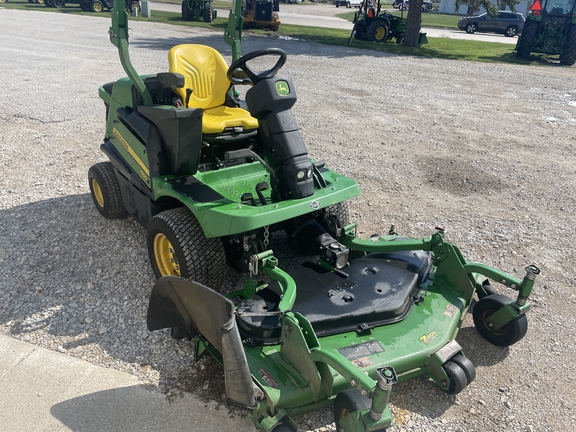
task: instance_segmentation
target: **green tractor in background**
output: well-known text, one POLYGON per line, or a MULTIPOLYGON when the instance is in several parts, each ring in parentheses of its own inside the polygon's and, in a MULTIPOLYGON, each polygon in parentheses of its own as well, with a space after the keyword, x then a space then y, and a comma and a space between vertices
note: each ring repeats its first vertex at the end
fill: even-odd
POLYGON ((576 0, 535 0, 530 9, 530 13, 527 18, 523 30, 516 47, 518 58, 529 58, 531 52, 554 54, 559 54, 559 60, 561 64, 571 66, 576 62, 576 0))
POLYGON ((210 23, 217 18, 217 13, 213 6, 212 0, 182 0, 182 17, 184 21, 190 21, 194 19, 202 18, 205 23, 210 23))
MULTIPOLYGON (((403 43, 406 28, 406 19, 402 10, 400 16, 389 13, 386 9, 382 10, 380 0, 376 4, 370 0, 365 0, 356 12, 353 20, 354 26, 349 39, 349 44, 354 39, 364 40, 376 42, 385 42, 395 38, 397 44, 403 43)), ((419 44, 423 44, 428 43, 425 33, 420 33, 419 44)))

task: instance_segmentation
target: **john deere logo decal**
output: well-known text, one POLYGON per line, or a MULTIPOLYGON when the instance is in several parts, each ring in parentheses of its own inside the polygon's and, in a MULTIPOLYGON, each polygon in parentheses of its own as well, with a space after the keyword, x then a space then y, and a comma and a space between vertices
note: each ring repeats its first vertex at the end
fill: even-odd
POLYGON ((276 83, 276 87, 277 93, 281 96, 286 96, 290 94, 290 89, 287 82, 285 81, 277 81, 276 83))

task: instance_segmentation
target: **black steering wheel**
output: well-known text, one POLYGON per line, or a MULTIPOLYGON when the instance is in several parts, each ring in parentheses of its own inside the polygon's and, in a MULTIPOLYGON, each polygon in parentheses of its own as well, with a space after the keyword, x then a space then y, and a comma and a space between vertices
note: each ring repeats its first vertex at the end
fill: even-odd
POLYGON ((243 56, 232 63, 228 69, 227 74, 228 79, 234 84, 241 84, 256 85, 262 80, 274 77, 276 74, 285 63, 287 56, 285 52, 278 48, 266 48, 264 49, 257 50, 243 56), (268 55, 279 55, 279 59, 271 69, 260 72, 255 72, 245 63, 255 58, 268 55))

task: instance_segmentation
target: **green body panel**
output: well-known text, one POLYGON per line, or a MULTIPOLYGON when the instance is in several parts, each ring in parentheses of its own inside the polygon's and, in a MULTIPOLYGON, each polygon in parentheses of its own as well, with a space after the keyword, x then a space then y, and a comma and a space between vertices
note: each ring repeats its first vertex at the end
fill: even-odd
MULTIPOLYGON (((201 224, 207 238, 225 236, 244 232, 285 221, 346 200, 358 195, 360 191, 358 185, 352 180, 329 170, 322 174, 329 187, 321 189, 316 189, 314 195, 309 198, 290 200, 255 206, 240 204, 240 198, 243 193, 255 191, 255 187, 259 182, 269 180, 268 174, 260 163, 254 162, 218 170, 194 174, 195 178, 208 185, 222 196, 221 200, 206 202, 196 202, 191 197, 181 194, 174 189, 173 183, 178 180, 171 177, 153 177, 153 188, 155 199, 167 196, 177 199, 189 208, 201 224)), ((269 198, 270 191, 264 191, 264 195, 269 198)))
MULTIPOLYGON (((359 389, 365 388, 369 394, 377 383, 376 369, 385 366, 393 366, 400 381, 427 374, 431 356, 456 337, 461 318, 467 309, 468 300, 461 290, 429 283, 422 293, 424 297, 422 302, 414 306, 406 318, 400 322, 375 328, 369 334, 361 336, 355 332, 351 332, 320 338, 317 347, 311 348, 299 344, 300 350, 284 347, 287 339, 283 333, 283 345, 249 347, 245 349, 252 375, 266 394, 269 407, 280 406, 291 415, 296 415, 304 411, 313 410, 326 403, 323 399, 331 399, 344 389, 351 387, 350 376, 357 381, 359 389), (339 349, 367 343, 378 343, 384 351, 368 355, 348 359, 341 354, 339 349), (320 373, 319 361, 325 362, 324 373, 320 373), (313 372, 309 369, 315 362, 317 369, 313 372), (327 378, 326 371, 332 376, 327 378), (316 377, 323 378, 319 382, 316 377)), ((291 321, 292 335, 296 326, 291 321)), ((284 319, 283 328, 288 322, 284 319)))
MULTIPOLYGON (((105 138, 109 140, 127 163, 139 176, 149 188, 151 185, 151 181, 149 177, 149 165, 145 147, 138 139, 134 138, 132 133, 119 121, 115 115, 112 115, 107 118, 105 138)), ((99 89, 99 96, 106 103, 108 111, 115 114, 118 108, 133 108, 132 97, 132 80, 128 77, 124 77, 115 82, 112 89, 112 93, 108 93, 102 85, 99 89)), ((141 80, 153 75, 145 75, 137 77, 141 80)))

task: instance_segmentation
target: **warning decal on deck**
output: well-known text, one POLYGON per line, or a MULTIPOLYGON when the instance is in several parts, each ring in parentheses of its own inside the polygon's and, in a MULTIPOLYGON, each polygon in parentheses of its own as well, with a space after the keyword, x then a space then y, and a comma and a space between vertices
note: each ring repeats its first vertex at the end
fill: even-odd
POLYGON ((365 357, 385 351, 382 345, 377 341, 372 341, 360 344, 342 348, 337 349, 343 356, 349 360, 354 360, 363 357, 365 357))

